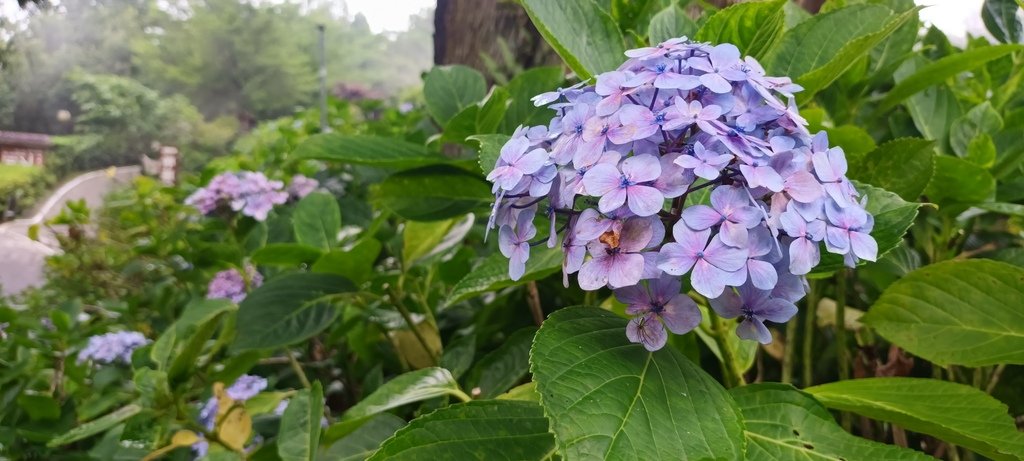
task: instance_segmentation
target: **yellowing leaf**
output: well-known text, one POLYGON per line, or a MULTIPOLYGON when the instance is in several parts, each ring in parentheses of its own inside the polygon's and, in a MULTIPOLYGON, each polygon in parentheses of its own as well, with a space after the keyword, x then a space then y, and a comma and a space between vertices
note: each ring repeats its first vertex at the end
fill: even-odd
POLYGON ((178 430, 172 437, 170 444, 154 451, 145 456, 141 461, 151 461, 160 457, 179 447, 188 447, 198 442, 199 438, 194 432, 187 430, 178 430))

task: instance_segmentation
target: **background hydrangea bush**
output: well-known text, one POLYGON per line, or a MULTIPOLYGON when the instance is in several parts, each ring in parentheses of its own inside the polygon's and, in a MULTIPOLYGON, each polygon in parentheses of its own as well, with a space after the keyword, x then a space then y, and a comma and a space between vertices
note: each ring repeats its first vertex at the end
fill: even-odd
POLYGON ((1001 44, 975 38, 956 48, 934 28, 923 29, 912 1, 829 2, 814 16, 783 0, 746 2, 719 10, 665 1, 522 0, 519 4, 565 65, 515 71, 504 80, 461 66, 438 66, 424 75, 422 99, 398 109, 392 103, 332 101, 325 133, 316 109, 259 126, 227 155, 171 188, 144 178, 111 197, 89 233, 88 209, 76 204, 56 222, 72 228, 49 263, 48 284, 0 308, 0 457, 19 459, 389 460, 452 459, 835 459, 856 460, 1024 459, 1024 438, 1015 421, 1024 412, 1022 223, 1024 145, 1021 16, 1015 2, 986 0, 983 19, 1001 44))

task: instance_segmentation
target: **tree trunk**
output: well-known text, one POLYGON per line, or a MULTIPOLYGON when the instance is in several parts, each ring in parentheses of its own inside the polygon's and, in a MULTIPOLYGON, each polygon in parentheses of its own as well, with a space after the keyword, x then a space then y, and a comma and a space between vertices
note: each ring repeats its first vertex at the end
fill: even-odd
POLYGON ((501 80, 523 69, 543 65, 556 65, 561 62, 556 53, 548 46, 532 23, 523 8, 511 1, 503 0, 438 0, 434 20, 434 62, 439 65, 452 64, 461 64, 480 70, 491 80, 501 80))

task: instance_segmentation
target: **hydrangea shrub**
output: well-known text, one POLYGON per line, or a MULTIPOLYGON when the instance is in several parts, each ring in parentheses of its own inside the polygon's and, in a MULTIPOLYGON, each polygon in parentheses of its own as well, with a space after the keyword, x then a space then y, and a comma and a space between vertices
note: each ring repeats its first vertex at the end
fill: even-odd
POLYGON ((626 52, 627 59, 617 70, 599 74, 592 85, 581 84, 536 96, 534 103, 554 110, 548 126, 520 127, 502 148, 494 169, 487 175, 496 198, 487 230, 497 228, 500 252, 509 258, 509 277, 521 278, 533 245, 562 246, 565 285, 574 273, 582 290, 611 288, 633 317, 626 332, 629 339, 655 351, 667 342, 667 330, 680 335, 699 325, 702 315, 693 300, 680 293, 683 275, 721 317, 739 318, 738 336, 770 344, 771 335, 763 322, 785 322, 797 312, 795 303, 807 293, 806 275, 819 263, 821 243, 830 252, 843 255, 848 267, 877 257, 877 246, 870 234, 874 221, 858 191, 846 177, 847 163, 842 148, 830 146, 825 132, 812 134, 795 106, 794 93, 802 89, 787 77, 770 77, 753 57, 742 57, 735 45, 696 43, 683 37, 626 52), (548 234, 537 238, 539 220, 548 234), (706 203, 695 203, 706 192, 706 203))

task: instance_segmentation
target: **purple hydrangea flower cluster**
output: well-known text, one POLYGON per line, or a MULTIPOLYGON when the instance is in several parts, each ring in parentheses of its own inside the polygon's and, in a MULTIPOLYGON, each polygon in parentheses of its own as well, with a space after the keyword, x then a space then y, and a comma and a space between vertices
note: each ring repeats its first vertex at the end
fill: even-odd
POLYGON ((740 319, 738 336, 768 344, 772 339, 763 321, 784 322, 796 313, 795 303, 807 293, 805 275, 819 263, 821 242, 829 252, 843 255, 848 266, 877 257, 877 246, 870 234, 874 222, 846 174, 847 165, 842 148, 829 146, 826 133, 810 134, 796 107, 793 93, 803 89, 786 77, 768 77, 759 63, 730 44, 710 45, 676 38, 655 46, 626 51, 627 60, 616 70, 597 75, 594 85, 581 85, 535 96, 534 103, 556 111, 548 126, 520 127, 502 148, 494 170, 489 175, 496 198, 487 230, 498 228, 500 251, 510 260, 509 275, 514 280, 523 276, 531 247, 545 242, 552 248, 562 242, 564 283, 575 272, 584 291, 610 287, 634 317, 626 331, 629 339, 655 351, 665 344, 668 330, 681 335, 698 325, 702 316, 693 301, 680 293, 680 277, 689 274, 691 287, 706 298, 720 316, 740 319), (537 240, 537 220, 548 233, 537 240), (698 199, 697 192, 709 193, 706 201, 698 199))
POLYGON ((288 193, 291 199, 296 200, 303 198, 316 190, 319 186, 319 182, 315 179, 299 174, 293 175, 293 177, 288 187, 288 193))
POLYGON ((261 172, 242 171, 223 173, 212 178, 208 185, 197 190, 187 198, 185 203, 195 207, 204 215, 209 215, 219 210, 228 210, 240 213, 263 222, 274 206, 285 203, 289 197, 289 193, 285 191, 283 182, 269 179, 261 172))
POLYGON ((119 362, 129 365, 133 351, 137 348, 145 345, 149 342, 142 333, 129 331, 118 331, 90 337, 85 348, 79 352, 77 362, 82 363, 91 360, 97 363, 107 364, 119 362))
POLYGON ((263 281, 263 277, 252 265, 246 265, 246 274, 248 278, 248 284, 240 271, 233 268, 218 272, 210 282, 208 286, 207 299, 229 299, 235 303, 239 303, 244 300, 250 288, 254 289, 262 285, 263 281))

